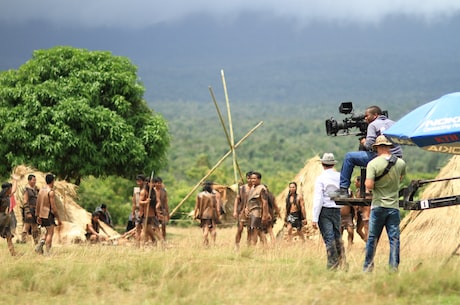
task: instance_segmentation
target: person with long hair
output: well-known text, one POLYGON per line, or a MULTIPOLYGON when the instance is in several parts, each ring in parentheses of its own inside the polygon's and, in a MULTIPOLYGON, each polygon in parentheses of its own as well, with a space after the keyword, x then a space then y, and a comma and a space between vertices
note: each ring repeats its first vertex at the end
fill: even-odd
POLYGON ((304 241, 306 240, 302 231, 302 227, 306 224, 306 214, 304 200, 302 194, 297 193, 297 182, 289 182, 289 192, 286 198, 286 211, 285 224, 287 228, 288 232, 288 240, 292 242, 293 234, 293 228, 297 229, 296 230, 296 234, 304 241))
POLYGON ((216 240, 217 231, 216 231, 220 216, 220 212, 219 205, 220 198, 214 191, 212 186, 213 182, 207 180, 204 184, 202 191, 198 193, 196 199, 196 203, 194 213, 194 219, 200 220, 200 225, 203 231, 203 242, 204 246, 209 246, 209 234, 211 236, 212 241, 214 245, 216 240))

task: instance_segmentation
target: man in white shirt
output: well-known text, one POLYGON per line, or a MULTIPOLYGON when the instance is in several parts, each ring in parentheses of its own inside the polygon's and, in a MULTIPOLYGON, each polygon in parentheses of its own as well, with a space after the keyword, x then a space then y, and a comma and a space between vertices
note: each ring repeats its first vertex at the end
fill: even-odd
POLYGON ((325 153, 320 161, 321 161, 324 170, 322 174, 317 178, 315 183, 312 216, 313 214, 312 224, 315 229, 319 228, 326 247, 327 255, 327 269, 337 269, 340 264, 344 263, 345 256, 343 243, 340 231, 341 222, 340 207, 331 199, 330 194, 339 192, 340 177, 340 173, 335 170, 334 166, 337 162, 332 153, 325 153))

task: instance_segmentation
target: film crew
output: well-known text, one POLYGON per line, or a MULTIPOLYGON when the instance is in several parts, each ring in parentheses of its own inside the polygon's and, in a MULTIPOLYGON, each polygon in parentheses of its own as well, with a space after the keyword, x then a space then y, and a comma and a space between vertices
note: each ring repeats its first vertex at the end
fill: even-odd
POLYGON ((325 153, 320 161, 324 170, 322 174, 317 178, 315 182, 313 202, 312 221, 313 228, 319 229, 326 247, 327 257, 327 269, 331 270, 335 270, 341 265, 345 265, 345 251, 340 230, 341 220, 340 207, 330 198, 330 194, 336 192, 339 188, 339 173, 333 168, 337 162, 334 157, 333 153, 325 153))
POLYGON ((403 160, 392 155, 391 150, 393 145, 384 135, 380 135, 374 144, 377 151, 378 156, 369 163, 367 169, 367 176, 365 182, 367 191, 373 193, 369 224, 369 235, 366 244, 366 253, 363 267, 363 271, 368 272, 373 270, 374 266, 374 258, 378 241, 384 228, 386 229, 390 245, 389 264, 391 271, 397 271, 400 259, 400 234, 399 187, 402 179, 406 172, 406 165, 403 160))
MULTIPOLYGON (((376 154, 373 150, 373 145, 375 142, 377 137, 394 124, 394 122, 386 117, 379 106, 369 106, 365 112, 365 119, 368 124, 366 138, 361 139, 361 148, 362 150, 346 153, 342 166, 340 174, 340 183, 339 198, 346 198, 350 197, 349 189, 351 182, 351 177, 353 172, 354 166, 366 167, 369 161, 376 157, 376 154)), ((397 157, 402 158, 402 150, 400 146, 394 145, 390 152, 397 157)))

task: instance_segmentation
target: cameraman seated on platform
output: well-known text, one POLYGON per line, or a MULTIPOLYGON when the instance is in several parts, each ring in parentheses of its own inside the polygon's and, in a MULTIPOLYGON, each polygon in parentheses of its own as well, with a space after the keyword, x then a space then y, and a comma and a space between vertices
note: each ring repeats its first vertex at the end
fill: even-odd
MULTIPOLYGON (((365 138, 360 139, 360 151, 349 152, 345 155, 340 174, 340 185, 339 198, 349 198, 349 189, 351 182, 351 177, 353 172, 354 166, 359 166, 363 167, 367 166, 368 162, 374 158, 376 154, 373 150, 373 145, 375 142, 377 137, 394 124, 394 122, 386 117, 378 106, 369 106, 365 112, 365 119, 368 124, 366 136, 365 138)), ((402 150, 400 146, 396 145, 391 149, 391 153, 397 157, 402 158, 402 150)))

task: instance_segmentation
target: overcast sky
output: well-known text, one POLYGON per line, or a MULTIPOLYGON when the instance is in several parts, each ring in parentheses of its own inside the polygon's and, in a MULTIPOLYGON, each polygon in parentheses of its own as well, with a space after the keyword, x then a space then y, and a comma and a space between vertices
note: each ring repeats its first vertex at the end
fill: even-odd
POLYGON ((39 21, 44 20, 56 24, 92 27, 131 27, 135 28, 144 27, 161 23, 170 23, 179 22, 192 15, 209 15, 222 22, 231 22, 244 13, 254 13, 263 15, 269 18, 280 18, 290 20, 298 26, 304 26, 312 22, 352 23, 363 24, 371 23, 377 24, 389 16, 405 16, 421 20, 429 24, 441 22, 460 12, 460 0, 350 0, 346 1, 328 0, 182 0, 81 0, 3 0, 0 4, 0 22, 5 22, 10 24, 19 24, 31 21, 39 21))
POLYGON ((378 91, 383 95, 399 86, 402 94, 425 91, 430 98, 458 88, 458 50, 460 46, 460 0, 188 0, 0 0, 0 70, 15 69, 25 63, 35 50, 65 45, 92 50, 108 50, 114 54, 128 57, 139 69, 139 74, 146 86, 148 98, 169 100, 184 99, 204 100, 209 98, 207 87, 220 85, 219 70, 224 68, 228 79, 238 91, 231 94, 233 98, 239 94, 246 99, 297 100, 335 100, 339 98, 321 88, 327 86, 337 88, 339 97, 358 98, 360 94, 366 98, 378 91), (267 93, 266 87, 273 90, 267 93))

